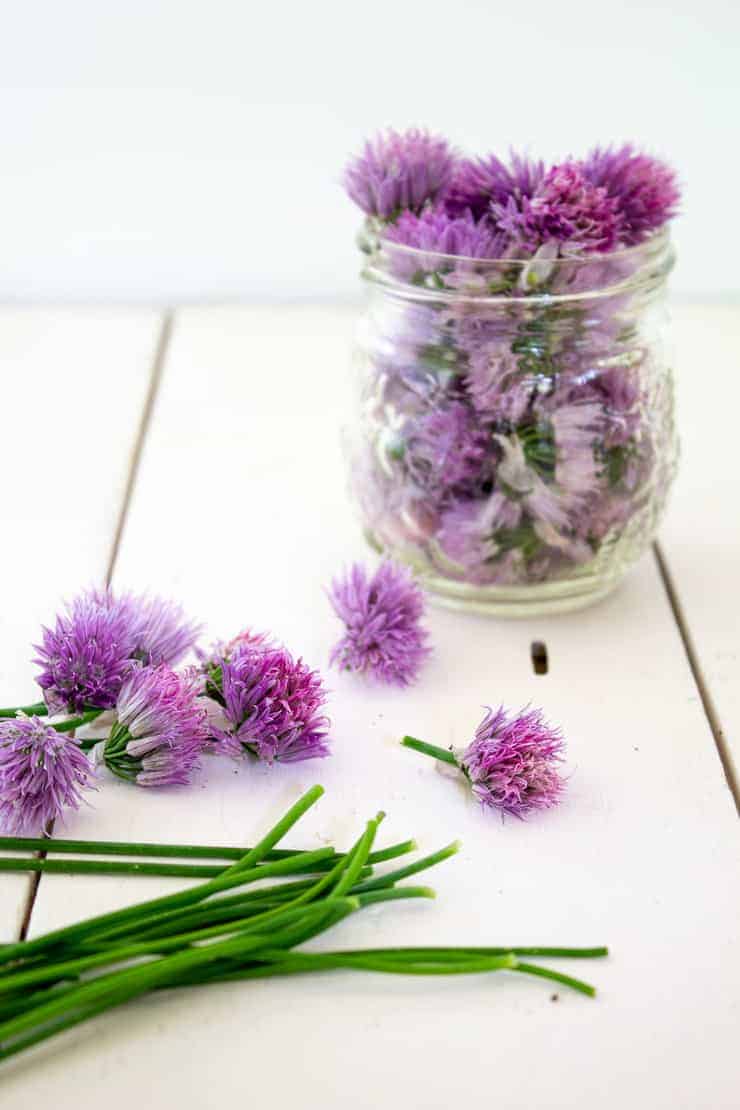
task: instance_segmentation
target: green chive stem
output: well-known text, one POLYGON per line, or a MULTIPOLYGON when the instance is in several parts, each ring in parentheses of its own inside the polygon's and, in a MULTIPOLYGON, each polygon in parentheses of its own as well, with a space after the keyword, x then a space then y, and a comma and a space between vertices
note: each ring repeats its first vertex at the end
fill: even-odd
POLYGON ((31 704, 14 707, 8 707, 0 709, 0 718, 13 718, 19 713, 29 716, 43 716, 48 715, 48 708, 44 701, 31 704))
POLYGON ((410 736, 404 736, 400 743, 409 748, 438 760, 455 766, 459 766, 458 762, 453 753, 448 749, 444 749, 427 743, 410 736))
MULTIPOLYGON (((93 721, 105 711, 101 709, 90 709, 80 715, 51 726, 58 732, 63 733, 73 731, 93 721)), ((96 738, 79 743, 82 748, 89 748, 100 742, 100 738, 96 738)))

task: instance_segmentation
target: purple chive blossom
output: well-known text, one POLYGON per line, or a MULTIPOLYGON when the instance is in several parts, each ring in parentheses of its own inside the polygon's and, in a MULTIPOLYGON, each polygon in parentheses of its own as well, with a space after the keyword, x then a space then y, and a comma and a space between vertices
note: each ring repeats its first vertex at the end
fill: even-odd
POLYGON ((602 406, 597 403, 589 402, 562 405, 553 412, 550 420, 554 435, 556 451, 555 479, 560 488, 574 498, 586 499, 599 485, 599 466, 595 458, 594 445, 602 439, 605 420, 602 406))
POLYGON ((201 630, 201 626, 189 620, 180 605, 171 601, 155 597, 123 595, 118 604, 130 607, 133 617, 134 658, 147 665, 158 665, 162 663, 173 666, 180 662, 193 647, 201 630))
POLYGON ((460 160, 457 164, 450 185, 443 197, 444 206, 450 215, 458 216, 469 210, 475 219, 479 219, 489 212, 491 202, 505 206, 511 196, 518 201, 533 194, 543 179, 545 172, 543 162, 533 162, 523 156, 512 152, 510 168, 493 154, 485 158, 460 160))
POLYGON ((133 669, 121 687, 116 704, 117 720, 103 749, 103 761, 113 773, 140 786, 188 785, 199 764, 199 757, 210 737, 205 708, 198 698, 202 685, 202 678, 195 670, 177 674, 164 664, 154 667, 140 667, 133 669))
POLYGON ((246 628, 227 641, 217 641, 208 649, 196 649, 196 654, 204 671, 208 675, 211 667, 219 667, 222 661, 243 650, 249 649, 256 650, 274 650, 276 645, 271 634, 264 632, 259 632, 250 628, 246 628))
POLYGON ((511 499, 497 490, 485 500, 460 500, 443 513, 437 536, 438 551, 437 560, 442 568, 475 583, 485 583, 498 576, 501 564, 493 562, 500 554, 498 545, 494 537, 499 530, 515 528, 520 522, 522 509, 518 501, 511 499))
POLYGON ((473 792, 484 805, 521 818, 533 810, 550 808, 559 802, 565 783, 556 767, 563 759, 564 744, 560 732, 546 724, 539 710, 526 709, 515 715, 510 715, 501 707, 494 713, 490 709, 476 731, 473 741, 458 757, 459 765, 470 782, 473 792))
POLYGON ((533 253, 544 244, 559 243, 565 254, 612 250, 618 244, 619 224, 616 200, 609 195, 606 188, 593 184, 586 176, 579 163, 566 162, 550 169, 531 198, 524 197, 521 202, 510 196, 505 203, 492 202, 491 211, 499 227, 508 233, 527 253, 533 253))
POLYGON ((507 239, 485 222, 477 222, 468 211, 459 216, 452 216, 440 208, 428 208, 419 215, 409 211, 403 212, 395 224, 389 226, 384 233, 384 240, 427 252, 481 259, 499 259, 505 250, 507 239))
POLYGON ((224 751, 236 754, 245 750, 266 763, 299 761, 328 756, 327 734, 328 720, 320 711, 327 698, 320 675, 301 659, 295 660, 286 649, 243 645, 209 671, 209 693, 223 706, 226 728, 216 732, 224 751))
POLYGON ((82 798, 82 790, 91 786, 92 771, 88 758, 71 738, 35 717, 20 717, 0 721, 0 826, 7 835, 40 835, 48 824, 61 816, 66 807, 77 809, 82 798))
POLYGON ((519 364, 520 356, 511 351, 511 339, 490 342, 471 344, 467 372, 464 381, 472 405, 479 417, 488 420, 505 421, 517 425, 523 418, 538 388, 538 382, 522 373, 519 364))
POLYGON ((407 434, 404 461, 408 473, 419 488, 441 495, 456 489, 473 486, 481 479, 487 455, 490 449, 490 434, 477 423, 469 408, 460 402, 454 402, 447 407, 434 409, 412 424, 407 434))
POLYGON ((445 188, 451 178, 455 157, 446 140, 422 130, 413 129, 401 134, 389 129, 366 143, 361 154, 351 159, 345 168, 343 182, 348 195, 367 214, 385 220, 394 218, 403 209, 419 211, 426 202, 434 200, 445 188))
POLYGON ((42 628, 42 642, 36 646, 37 656, 33 661, 42 669, 36 680, 44 691, 44 697, 51 712, 76 712, 88 705, 103 708, 112 707, 130 666, 130 658, 133 648, 131 615, 124 607, 103 605, 95 594, 84 594, 69 605, 66 612, 58 615, 53 628, 42 628))
POLYGON ((124 679, 135 663, 175 665, 194 644, 200 628, 187 620, 178 605, 161 599, 125 594, 117 597, 109 590, 90 590, 75 598, 57 618, 53 628, 44 628, 34 661, 42 670, 37 678, 50 710, 77 712, 87 705, 108 709, 114 705, 124 679))
POLYGON ((430 652, 427 642, 428 634, 421 624, 424 608, 424 599, 421 589, 407 569, 386 561, 370 577, 361 565, 355 563, 346 576, 333 581, 329 595, 334 610, 345 626, 345 634, 334 647, 331 654, 331 663, 342 669, 369 675, 382 682, 403 687, 415 681, 422 665, 430 652))
POLYGON ((666 164, 650 156, 636 152, 629 143, 619 148, 596 148, 588 155, 583 164, 584 175, 593 185, 605 189, 609 197, 615 201, 621 242, 628 246, 639 243, 675 215, 680 198, 680 192, 674 170, 666 164))

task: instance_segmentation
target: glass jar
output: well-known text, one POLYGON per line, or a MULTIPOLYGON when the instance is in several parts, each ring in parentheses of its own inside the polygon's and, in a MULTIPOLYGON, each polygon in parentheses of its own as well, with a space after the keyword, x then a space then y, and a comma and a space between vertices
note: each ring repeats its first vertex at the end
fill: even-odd
POLYGON ((608 594, 653 538, 676 467, 672 374, 664 348, 666 279, 675 259, 668 236, 661 232, 639 246, 608 254, 561 258, 545 245, 531 259, 480 260, 432 253, 383 240, 371 227, 360 242, 367 257, 363 272, 370 296, 359 335, 360 410, 347 438, 353 495, 360 507, 368 540, 376 549, 412 566, 441 603, 502 616, 574 610, 608 594))

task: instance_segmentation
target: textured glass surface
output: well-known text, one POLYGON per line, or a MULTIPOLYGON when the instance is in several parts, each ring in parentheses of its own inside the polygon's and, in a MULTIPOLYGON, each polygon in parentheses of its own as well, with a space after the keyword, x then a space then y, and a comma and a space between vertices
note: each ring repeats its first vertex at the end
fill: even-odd
POLYGON ((353 494, 372 545, 415 567, 430 589, 451 603, 506 614, 574 608, 607 593, 652 539, 675 470, 676 458, 671 371, 664 344, 664 285, 673 260, 669 241, 661 235, 641 246, 612 255, 573 259, 483 262, 430 254, 395 245, 365 242, 368 301, 358 340, 359 408, 347 438, 353 494))

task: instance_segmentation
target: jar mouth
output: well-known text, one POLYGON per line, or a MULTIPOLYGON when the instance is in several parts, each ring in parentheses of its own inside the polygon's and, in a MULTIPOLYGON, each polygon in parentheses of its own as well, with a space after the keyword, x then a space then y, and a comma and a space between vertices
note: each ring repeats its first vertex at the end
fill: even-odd
POLYGON ((638 244, 609 252, 566 255, 555 254, 556 244, 547 245, 530 257, 479 258, 449 254, 403 244, 383 238, 377 225, 368 222, 359 238, 359 246, 367 258, 362 274, 365 279, 394 288, 399 295, 420 298, 450 298, 490 302, 500 302, 525 297, 529 301, 541 298, 550 304, 553 300, 610 296, 631 288, 661 284, 674 265, 675 257, 668 228, 662 228, 638 244))

